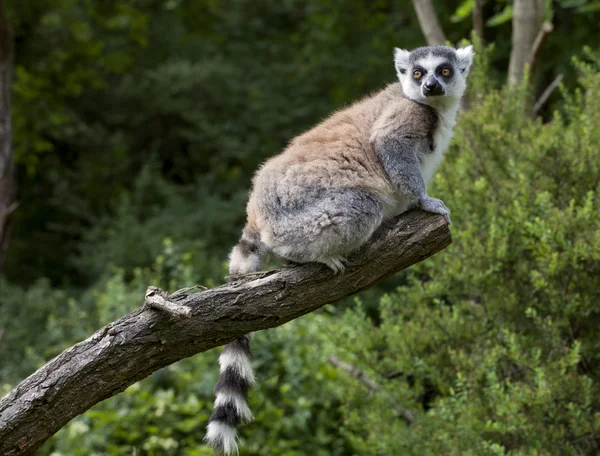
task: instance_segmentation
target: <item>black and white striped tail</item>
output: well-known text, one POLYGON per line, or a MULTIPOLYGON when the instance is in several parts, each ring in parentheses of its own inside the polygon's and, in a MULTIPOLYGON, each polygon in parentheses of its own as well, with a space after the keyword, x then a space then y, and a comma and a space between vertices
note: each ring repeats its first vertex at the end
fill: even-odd
POLYGON ((220 368, 220 376, 215 389, 216 397, 213 413, 210 418, 205 439, 210 445, 214 447, 218 454, 230 455, 238 452, 236 440, 237 434, 236 427, 240 424, 251 421, 253 416, 248 405, 248 392, 254 381, 254 377, 250 361, 250 336, 246 335, 235 340, 225 346, 219 358, 220 368))
MULTIPOLYGON (((237 434, 236 429, 238 425, 251 421, 253 416, 248 405, 248 392, 254 382, 250 356, 250 335, 245 335, 228 344, 224 347, 219 359, 220 367, 220 376, 215 389, 216 397, 213 413, 210 418, 205 439, 211 445, 215 448, 218 454, 230 455, 238 452, 236 440, 237 434)), ((248 224, 243 231, 240 241, 232 250, 229 257, 229 272, 231 276, 258 271, 262 266, 266 253, 266 249, 259 236, 248 224)))

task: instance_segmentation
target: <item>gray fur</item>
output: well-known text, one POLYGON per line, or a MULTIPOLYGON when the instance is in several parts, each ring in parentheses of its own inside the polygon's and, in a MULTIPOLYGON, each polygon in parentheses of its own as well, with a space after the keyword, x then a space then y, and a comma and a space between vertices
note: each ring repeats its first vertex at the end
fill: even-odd
POLYGON ((456 51, 450 47, 439 45, 432 46, 427 46, 414 49, 410 52, 409 61, 413 64, 420 60, 427 58, 430 55, 436 57, 440 57, 453 64, 457 62, 456 51))
POLYGON ((399 138, 387 137, 376 142, 375 149, 378 154, 385 169, 400 196, 408 202, 411 207, 418 206, 424 210, 442 215, 446 218, 447 222, 450 223, 449 211, 442 201, 427 196, 427 187, 421 169, 421 157, 431 154, 431 141, 427 138, 415 138, 403 137, 399 138))
POLYGON ((426 184, 421 173, 419 156, 426 154, 429 150, 429 143, 427 139, 419 138, 396 138, 388 137, 376 142, 375 149, 379 156, 385 169, 394 185, 396 190, 401 196, 413 201, 421 200, 426 194, 426 184))
POLYGON ((356 189, 322 189, 312 188, 303 193, 297 193, 291 202, 289 198, 287 202, 292 208, 277 205, 278 193, 265 194, 265 204, 273 206, 276 210, 269 214, 269 221, 274 238, 270 246, 271 250, 280 257, 295 262, 322 262, 337 272, 343 270, 343 262, 348 253, 359 247, 367 241, 383 219, 382 206, 378 199, 364 190, 356 189))
POLYGON ((441 200, 434 198, 425 195, 417 201, 417 206, 426 211, 439 214, 443 216, 449 224, 451 223, 449 210, 441 200))
POLYGON ((250 227, 246 226, 238 243, 232 250, 229 256, 229 274, 233 276, 253 272, 261 269, 264 263, 267 253, 266 246, 261 242, 259 234, 253 231, 250 227))

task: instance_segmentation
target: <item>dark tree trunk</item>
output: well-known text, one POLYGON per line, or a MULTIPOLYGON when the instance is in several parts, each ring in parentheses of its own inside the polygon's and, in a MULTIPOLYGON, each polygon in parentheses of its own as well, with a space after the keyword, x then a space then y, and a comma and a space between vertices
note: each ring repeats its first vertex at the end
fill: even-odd
POLYGON ((486 0, 473 0, 473 4, 472 17, 473 28, 475 32, 483 44, 485 42, 484 38, 484 34, 485 22, 483 10, 483 2, 486 0))
POLYGON ((16 185, 14 167, 12 159, 12 141, 10 108, 11 104, 13 47, 12 42, 12 35, 6 14, 4 0, 0 0, 0 271, 3 264, 9 239, 11 224, 11 216, 16 206, 16 185))

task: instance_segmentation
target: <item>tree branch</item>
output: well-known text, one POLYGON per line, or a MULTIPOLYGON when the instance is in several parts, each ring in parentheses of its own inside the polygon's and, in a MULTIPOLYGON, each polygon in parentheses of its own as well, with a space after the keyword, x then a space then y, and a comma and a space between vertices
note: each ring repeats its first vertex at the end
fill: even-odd
POLYGON ((530 68, 533 68, 536 64, 539 58, 541 51, 543 45, 552 31, 554 30, 554 26, 551 22, 545 21, 541 26, 532 45, 527 62, 530 68))
POLYGON ((146 292, 145 299, 145 304, 149 307, 164 311, 178 317, 190 317, 192 313, 189 307, 172 302, 169 298, 173 299, 165 292, 154 286, 149 286, 146 292))
POLYGON ((243 276, 226 285, 194 294, 159 295, 179 307, 187 307, 191 315, 186 318, 176 317, 170 312, 143 307, 102 328, 86 340, 71 347, 39 369, 0 400, 0 455, 8 456, 33 454, 45 441, 73 418, 104 399, 111 397, 157 370, 179 360, 227 343, 247 333, 278 326, 369 287, 392 274, 424 259, 443 249, 451 243, 450 231, 443 217, 420 211, 411 211, 388 222, 377 231, 369 243, 350 257, 345 272, 337 275, 323 265, 313 263, 280 269, 259 275, 243 276))
MULTIPOLYGON (((365 384, 372 391, 381 393, 385 393, 381 386, 369 377, 362 371, 356 367, 342 361, 334 355, 329 356, 329 362, 333 365, 348 373, 349 375, 365 384)), ((409 410, 405 409, 395 401, 391 400, 391 404, 399 415, 401 417, 409 424, 413 423, 414 419, 413 413, 409 410)))
POLYGON ((564 76, 561 72, 553 81, 544 91, 534 105, 532 109, 533 117, 537 117, 540 110, 546 103, 553 92, 560 84, 564 76))
POLYGON ((428 45, 443 45, 446 41, 445 35, 438 20, 436 12, 432 0, 412 0, 413 5, 416 12, 419 23, 428 45))

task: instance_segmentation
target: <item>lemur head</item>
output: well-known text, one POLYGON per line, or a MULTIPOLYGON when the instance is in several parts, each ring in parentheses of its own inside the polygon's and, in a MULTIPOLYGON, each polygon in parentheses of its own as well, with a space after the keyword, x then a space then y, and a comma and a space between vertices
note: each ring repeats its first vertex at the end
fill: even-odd
POLYGON ((412 51, 395 48, 394 58, 396 70, 405 95, 413 100, 436 107, 442 107, 448 102, 458 101, 462 96, 466 88, 466 80, 473 58, 472 46, 456 49, 446 46, 437 45, 418 48, 412 51))

